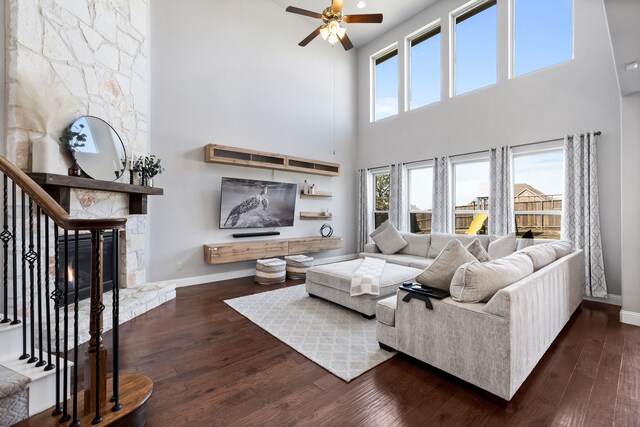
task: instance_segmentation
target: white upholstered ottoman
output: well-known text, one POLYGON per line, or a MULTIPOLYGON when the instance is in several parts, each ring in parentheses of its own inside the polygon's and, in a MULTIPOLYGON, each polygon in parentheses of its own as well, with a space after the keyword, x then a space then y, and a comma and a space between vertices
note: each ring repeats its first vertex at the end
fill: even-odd
POLYGON ((385 263, 380 279, 380 295, 364 295, 351 297, 350 293, 352 276, 363 261, 363 258, 354 260, 312 267, 307 272, 305 287, 310 296, 324 299, 359 312, 369 319, 375 317, 377 301, 396 293, 397 289, 404 282, 413 280, 424 270, 389 263, 385 263))

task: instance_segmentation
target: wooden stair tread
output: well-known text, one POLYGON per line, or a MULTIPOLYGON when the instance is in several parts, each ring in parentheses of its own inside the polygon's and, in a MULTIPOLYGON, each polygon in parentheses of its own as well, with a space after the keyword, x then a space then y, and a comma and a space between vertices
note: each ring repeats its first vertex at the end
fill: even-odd
MULTIPOLYGON (((146 404, 153 392, 153 382, 149 377, 137 374, 120 375, 120 402, 123 408, 115 412, 111 411, 113 403, 108 401, 106 406, 101 407, 101 415, 104 419, 96 426, 126 426, 143 425, 146 418, 146 404), (141 415, 143 423, 139 424, 133 420, 140 420, 141 415)), ((52 407, 16 425, 16 427, 24 427, 69 426, 71 420, 64 423, 59 422, 60 416, 52 416, 53 407, 52 407)), ((93 426, 92 422, 96 414, 80 415, 81 426, 93 426)), ((84 414, 84 391, 78 391, 78 406, 79 414, 84 414)), ((112 379, 107 379, 107 396, 111 397, 113 388, 112 379)), ((69 399, 67 404, 70 414, 73 407, 73 400, 69 399)))

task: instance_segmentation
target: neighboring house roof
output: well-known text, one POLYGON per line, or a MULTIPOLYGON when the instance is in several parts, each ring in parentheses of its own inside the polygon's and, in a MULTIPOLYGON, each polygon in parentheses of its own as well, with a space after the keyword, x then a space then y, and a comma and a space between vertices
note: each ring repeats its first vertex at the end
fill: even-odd
POLYGON ((514 197, 525 196, 538 196, 542 198, 546 196, 543 192, 528 184, 524 183, 516 183, 514 186, 514 197))

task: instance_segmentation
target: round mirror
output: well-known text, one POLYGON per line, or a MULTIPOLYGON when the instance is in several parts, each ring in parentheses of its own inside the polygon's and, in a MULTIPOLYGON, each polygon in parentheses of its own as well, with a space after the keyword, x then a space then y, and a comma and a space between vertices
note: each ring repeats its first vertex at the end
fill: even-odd
POLYGON ((122 141, 116 131, 106 122, 99 118, 91 116, 84 116, 79 118, 71 125, 70 130, 79 134, 76 140, 75 155, 77 161, 82 170, 90 177, 97 180, 113 181, 118 179, 124 173, 126 162, 126 152, 122 141))

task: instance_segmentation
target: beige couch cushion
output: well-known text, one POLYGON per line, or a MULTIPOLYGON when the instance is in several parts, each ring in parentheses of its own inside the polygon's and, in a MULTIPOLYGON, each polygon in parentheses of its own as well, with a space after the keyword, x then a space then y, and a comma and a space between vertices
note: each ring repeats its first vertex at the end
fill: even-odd
POLYGON ((473 303, 482 301, 486 302, 498 291, 533 273, 533 263, 528 255, 520 252, 502 258, 484 263, 476 261, 464 265, 457 269, 450 286, 450 292, 453 299, 460 302, 473 303))
POLYGON ((394 254, 403 248, 407 246, 407 242, 402 237, 396 228, 390 223, 384 230, 374 235, 372 233, 372 238, 382 253, 387 255, 394 254))
POLYGON ((568 255, 573 251, 573 245, 570 241, 557 240, 559 241, 550 242, 549 244, 554 250, 556 254, 556 259, 558 259, 568 255))
POLYGON ((513 254, 516 250, 516 243, 515 232, 491 241, 488 246, 488 253, 490 257, 494 260, 513 254))
POLYGON ((548 243, 530 246, 518 251, 518 253, 523 253, 530 257, 534 267, 534 271, 537 271, 542 268, 550 264, 556 260, 556 253, 553 247, 548 243))
POLYGON ((478 261, 483 262, 491 261, 492 259, 487 252, 478 239, 476 237, 470 244, 465 247, 478 261))
POLYGON ((394 295, 387 298, 381 300, 377 302, 376 309, 376 317, 377 321, 386 325, 391 326, 395 326, 395 313, 397 302, 397 297, 398 296, 394 295))
POLYGON ((426 258, 430 247, 431 238, 432 237, 428 234, 401 233, 402 238, 407 242, 407 245, 398 252, 401 254, 418 256, 426 258))
POLYGON ((437 233, 433 233, 431 236, 431 242, 427 257, 430 258, 436 258, 450 240, 455 239, 461 242, 464 247, 477 238, 485 249, 488 249, 492 236, 486 235, 473 235, 437 233))
POLYGON ((458 267, 465 263, 476 261, 476 259, 462 244, 458 239, 451 239, 429 267, 426 268, 421 274, 416 277, 416 281, 424 285, 445 290, 449 290, 451 281, 458 267))
POLYGON ((392 263, 404 266, 408 266, 413 268, 417 268, 423 270, 432 264, 434 260, 432 259, 411 255, 404 255, 399 253, 390 255, 386 255, 381 253, 370 253, 364 252, 359 254, 360 258, 370 257, 383 259, 389 263, 392 263))

